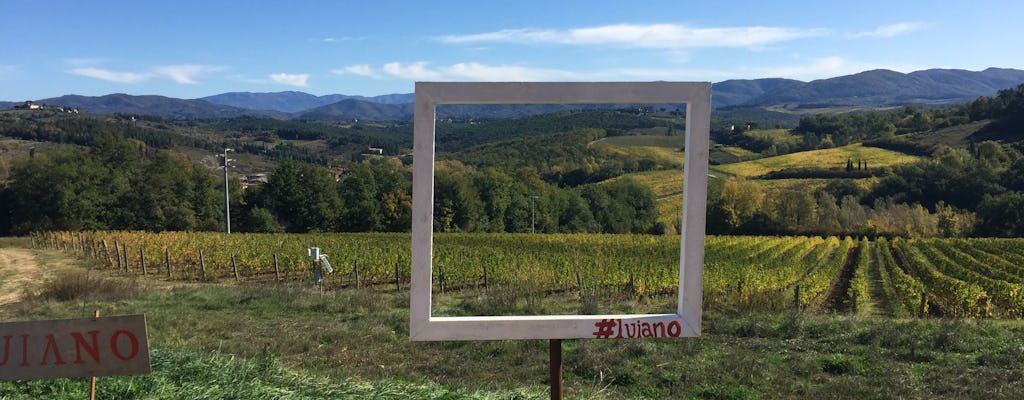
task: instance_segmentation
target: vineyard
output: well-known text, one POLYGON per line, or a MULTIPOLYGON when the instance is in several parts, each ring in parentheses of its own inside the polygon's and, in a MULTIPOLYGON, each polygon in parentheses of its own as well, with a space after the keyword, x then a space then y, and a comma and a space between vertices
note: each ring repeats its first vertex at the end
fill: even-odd
MULTIPOLYGON (((732 311, 749 310, 828 312, 847 312, 865 315, 1021 318, 1024 314, 1024 239, 863 239, 831 237, 784 237, 708 236, 706 242, 703 295, 705 309, 732 311)), ((549 297, 572 306, 556 311, 588 314, 621 311, 622 304, 648 300, 664 306, 654 312, 673 312, 678 277, 679 237, 673 236, 580 234, 452 234, 435 234, 434 257, 434 301, 482 302, 505 307, 478 307, 469 305, 456 309, 445 308, 442 313, 481 315, 549 313, 553 310, 537 306, 549 297)), ((235 280, 259 283, 287 282, 312 285, 312 265, 306 248, 320 247, 335 269, 323 279, 324 290, 342 290, 354 287, 375 290, 408 290, 410 242, 409 234, 364 233, 348 234, 259 234, 107 232, 51 232, 34 237, 35 246, 61 249, 94 259, 108 270, 158 279, 206 282, 235 280)))

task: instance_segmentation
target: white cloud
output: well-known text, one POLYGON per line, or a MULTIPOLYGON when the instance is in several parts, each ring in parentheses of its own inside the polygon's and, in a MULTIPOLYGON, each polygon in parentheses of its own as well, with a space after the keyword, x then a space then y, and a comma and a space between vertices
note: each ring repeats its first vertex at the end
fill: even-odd
POLYGON ((379 77, 379 73, 378 75, 369 64, 358 64, 349 66, 339 69, 332 70, 331 72, 338 75, 352 74, 357 75, 371 77, 379 77))
POLYGON ((120 83, 126 83, 131 84, 141 82, 151 77, 150 75, 145 73, 127 72, 121 72, 91 67, 72 68, 69 72, 73 74, 103 80, 120 83))
POLYGON ((477 81, 537 81, 575 79, 580 79, 579 74, 563 70, 530 68, 518 66, 492 66, 472 62, 468 63, 458 63, 444 69, 443 73, 453 77, 477 81))
POLYGON ((331 37, 313 38, 309 38, 308 41, 313 42, 331 43, 340 42, 357 41, 361 41, 366 39, 365 37, 345 36, 340 37, 331 37))
POLYGON ((273 81, 278 83, 292 86, 303 87, 307 86, 307 82, 310 76, 309 74, 297 74, 279 73, 269 75, 269 78, 273 81))
POLYGON ((924 24, 913 22, 900 22, 902 23, 891 24, 878 27, 872 31, 858 32, 849 36, 856 38, 863 37, 870 37, 887 38, 896 36, 902 34, 917 31, 925 28, 924 24))
POLYGON ((387 63, 383 65, 383 72, 389 75, 412 80, 446 80, 441 72, 428 67, 426 62, 421 61, 410 64, 404 65, 398 62, 387 63))
MULTIPOLYGON (((535 81, 568 80, 579 79, 582 75, 563 70, 530 68, 519 66, 497 65, 487 65, 474 62, 458 63, 449 66, 431 67, 427 62, 419 61, 409 64, 404 64, 397 62, 387 63, 382 66, 382 73, 391 77, 414 80, 453 81, 457 80, 480 81, 535 81)), ((380 75, 373 71, 371 67, 364 65, 358 68, 364 75, 379 77, 380 75)))
POLYGON ((729 79, 728 73, 720 70, 696 70, 665 68, 625 68, 588 71, 575 71, 547 68, 536 68, 514 65, 491 65, 474 62, 465 62, 444 66, 433 67, 427 62, 420 61, 408 64, 396 62, 384 64, 379 71, 366 64, 355 65, 332 71, 336 74, 355 74, 380 79, 387 77, 414 80, 453 81, 569 81, 604 80, 704 80, 712 78, 729 79))
POLYGON ((608 45, 638 48, 674 49, 709 47, 756 48, 776 43, 808 37, 825 35, 828 31, 821 29, 806 29, 754 26, 748 27, 696 28, 675 24, 619 24, 564 30, 536 29, 508 29, 494 32, 466 35, 451 35, 439 37, 440 41, 453 44, 495 42, 520 43, 546 43, 572 45, 608 45))
POLYGON ((197 75, 223 70, 224 67, 204 65, 170 65, 166 66, 153 67, 153 71, 156 75, 166 77, 171 79, 178 83, 187 84, 194 84, 198 83, 195 79, 197 75))
POLYGON ((66 72, 76 75, 113 82, 130 84, 139 83, 154 78, 166 78, 182 84, 197 84, 196 76, 226 69, 226 67, 219 66, 188 64, 159 66, 151 67, 142 71, 116 71, 97 67, 105 61, 98 59, 80 58, 82 59, 70 59, 66 61, 72 68, 66 72))
POLYGON ((448 35, 438 38, 443 42, 456 44, 467 43, 494 42, 535 43, 551 42, 560 43, 564 40, 565 32, 561 32, 553 30, 521 29, 506 29, 498 31, 486 33, 465 35, 448 35))
POLYGON ((817 79, 821 79, 853 74, 869 70, 880 69, 887 69, 906 73, 924 68, 918 66, 894 64, 883 64, 854 61, 835 56, 811 60, 809 63, 788 66, 765 68, 756 71, 757 77, 768 77, 789 78, 807 81, 817 79))

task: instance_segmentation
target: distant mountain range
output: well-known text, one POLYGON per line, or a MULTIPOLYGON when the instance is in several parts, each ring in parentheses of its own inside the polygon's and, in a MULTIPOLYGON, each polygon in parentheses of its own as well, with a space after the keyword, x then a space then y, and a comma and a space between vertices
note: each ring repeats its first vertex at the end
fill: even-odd
MULTIPOLYGON (((773 105, 804 107, 910 105, 915 104, 943 105, 963 103, 1024 83, 1024 70, 990 68, 982 71, 946 69, 930 69, 906 74, 887 70, 873 70, 850 75, 808 82, 776 78, 745 80, 728 80, 713 84, 712 107, 761 107, 773 105)), ((39 104, 79 108, 83 111, 104 114, 117 113, 159 116, 172 119, 228 118, 247 115, 287 119, 316 120, 407 120, 412 118, 414 94, 393 94, 371 97, 336 94, 317 96, 302 92, 287 91, 272 93, 232 92, 196 99, 179 99, 160 96, 138 96, 115 94, 96 97, 70 95, 34 101, 39 104)), ((439 115, 464 116, 470 111, 484 113, 478 118, 515 116, 515 112, 505 108, 460 106, 451 108, 439 115)), ((0 108, 9 108, 22 103, 16 102, 0 102, 0 108)), ((544 112, 546 106, 528 108, 527 113, 544 112)), ((551 106, 551 110, 563 109, 567 106, 551 106)))
POLYGON ((770 89, 744 100, 744 94, 755 94, 757 91, 745 90, 743 86, 729 85, 742 90, 730 92, 718 89, 733 80, 715 84, 712 97, 727 93, 740 101, 734 104, 719 103, 718 106, 733 105, 763 106, 785 104, 800 106, 816 105, 833 106, 893 105, 916 104, 955 104, 971 101, 981 96, 993 95, 999 90, 1014 87, 1024 82, 1024 70, 990 68, 979 72, 962 70, 942 69, 933 69, 913 72, 906 74, 888 70, 873 70, 845 76, 808 82, 771 80, 756 80, 764 88, 766 83, 770 89))
POLYGON ((271 93, 231 92, 205 97, 200 99, 211 103, 253 110, 271 110, 292 113, 302 112, 348 100, 355 100, 372 103, 383 104, 405 104, 414 102, 414 94, 392 94, 369 97, 361 96, 352 96, 336 94, 317 96, 302 92, 292 91, 271 93))

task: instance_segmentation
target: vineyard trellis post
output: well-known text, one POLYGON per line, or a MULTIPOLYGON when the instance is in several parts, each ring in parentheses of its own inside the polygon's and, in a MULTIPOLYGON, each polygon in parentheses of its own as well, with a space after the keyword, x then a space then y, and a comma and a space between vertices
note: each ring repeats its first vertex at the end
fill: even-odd
POLYGON ((443 267, 440 265, 438 265, 438 276, 439 290, 440 294, 444 294, 445 290, 445 276, 443 267))
POLYGON ((353 261, 353 266, 354 284, 356 289, 360 289, 361 287, 359 268, 359 264, 357 259, 353 261))
POLYGON ((115 238, 114 243, 114 252, 116 256, 117 266, 117 271, 121 271, 122 267, 121 262, 122 264, 120 250, 120 245, 119 243, 115 238))
POLYGON ((400 281, 400 262, 396 261, 394 270, 395 274, 395 285, 396 291, 400 291, 401 290, 400 281))
POLYGON ((275 281, 278 282, 281 280, 279 263, 278 254, 274 252, 273 257, 274 263, 275 277, 275 281))
POLYGON ((102 242, 103 247, 106 258, 109 266, 113 268, 113 260, 110 253, 108 245, 106 240, 104 239, 102 242))
POLYGON ((794 308, 798 310, 798 312, 801 308, 800 295, 800 286, 801 285, 797 284, 794 289, 794 308))
POLYGON ((122 244, 122 248, 124 263, 124 272, 127 273, 129 272, 129 270, 128 247, 126 243, 122 244))
POLYGON ((199 255, 201 271, 202 276, 202 280, 205 281, 207 280, 207 272, 204 254, 202 249, 199 249, 199 255))
POLYGON ((147 275, 147 270, 145 262, 144 248, 145 247, 140 245, 139 251, 140 261, 140 266, 141 272, 143 275, 147 275))
POLYGON ((165 247, 165 253, 164 251, 165 259, 165 265, 167 278, 170 279, 172 278, 171 265, 170 260, 169 251, 168 247, 165 247))
POLYGON ((236 261, 236 257, 233 254, 231 257, 231 261, 232 269, 235 281, 239 281, 239 274, 236 261))

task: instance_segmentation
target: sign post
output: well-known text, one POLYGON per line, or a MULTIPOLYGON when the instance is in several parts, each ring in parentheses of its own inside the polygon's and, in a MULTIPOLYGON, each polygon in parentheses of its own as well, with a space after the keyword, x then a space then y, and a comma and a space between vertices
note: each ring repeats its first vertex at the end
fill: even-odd
MULTIPOLYGON (((97 381, 97 377, 92 375, 91 379, 90 398, 90 400, 95 400, 96 390, 97 381)), ((95 310, 94 317, 98 319, 100 317, 100 313, 99 310, 95 310)))
POLYGON ((550 398, 553 400, 562 400, 563 396, 562 350, 561 339, 549 339, 549 346, 550 380, 550 398))

